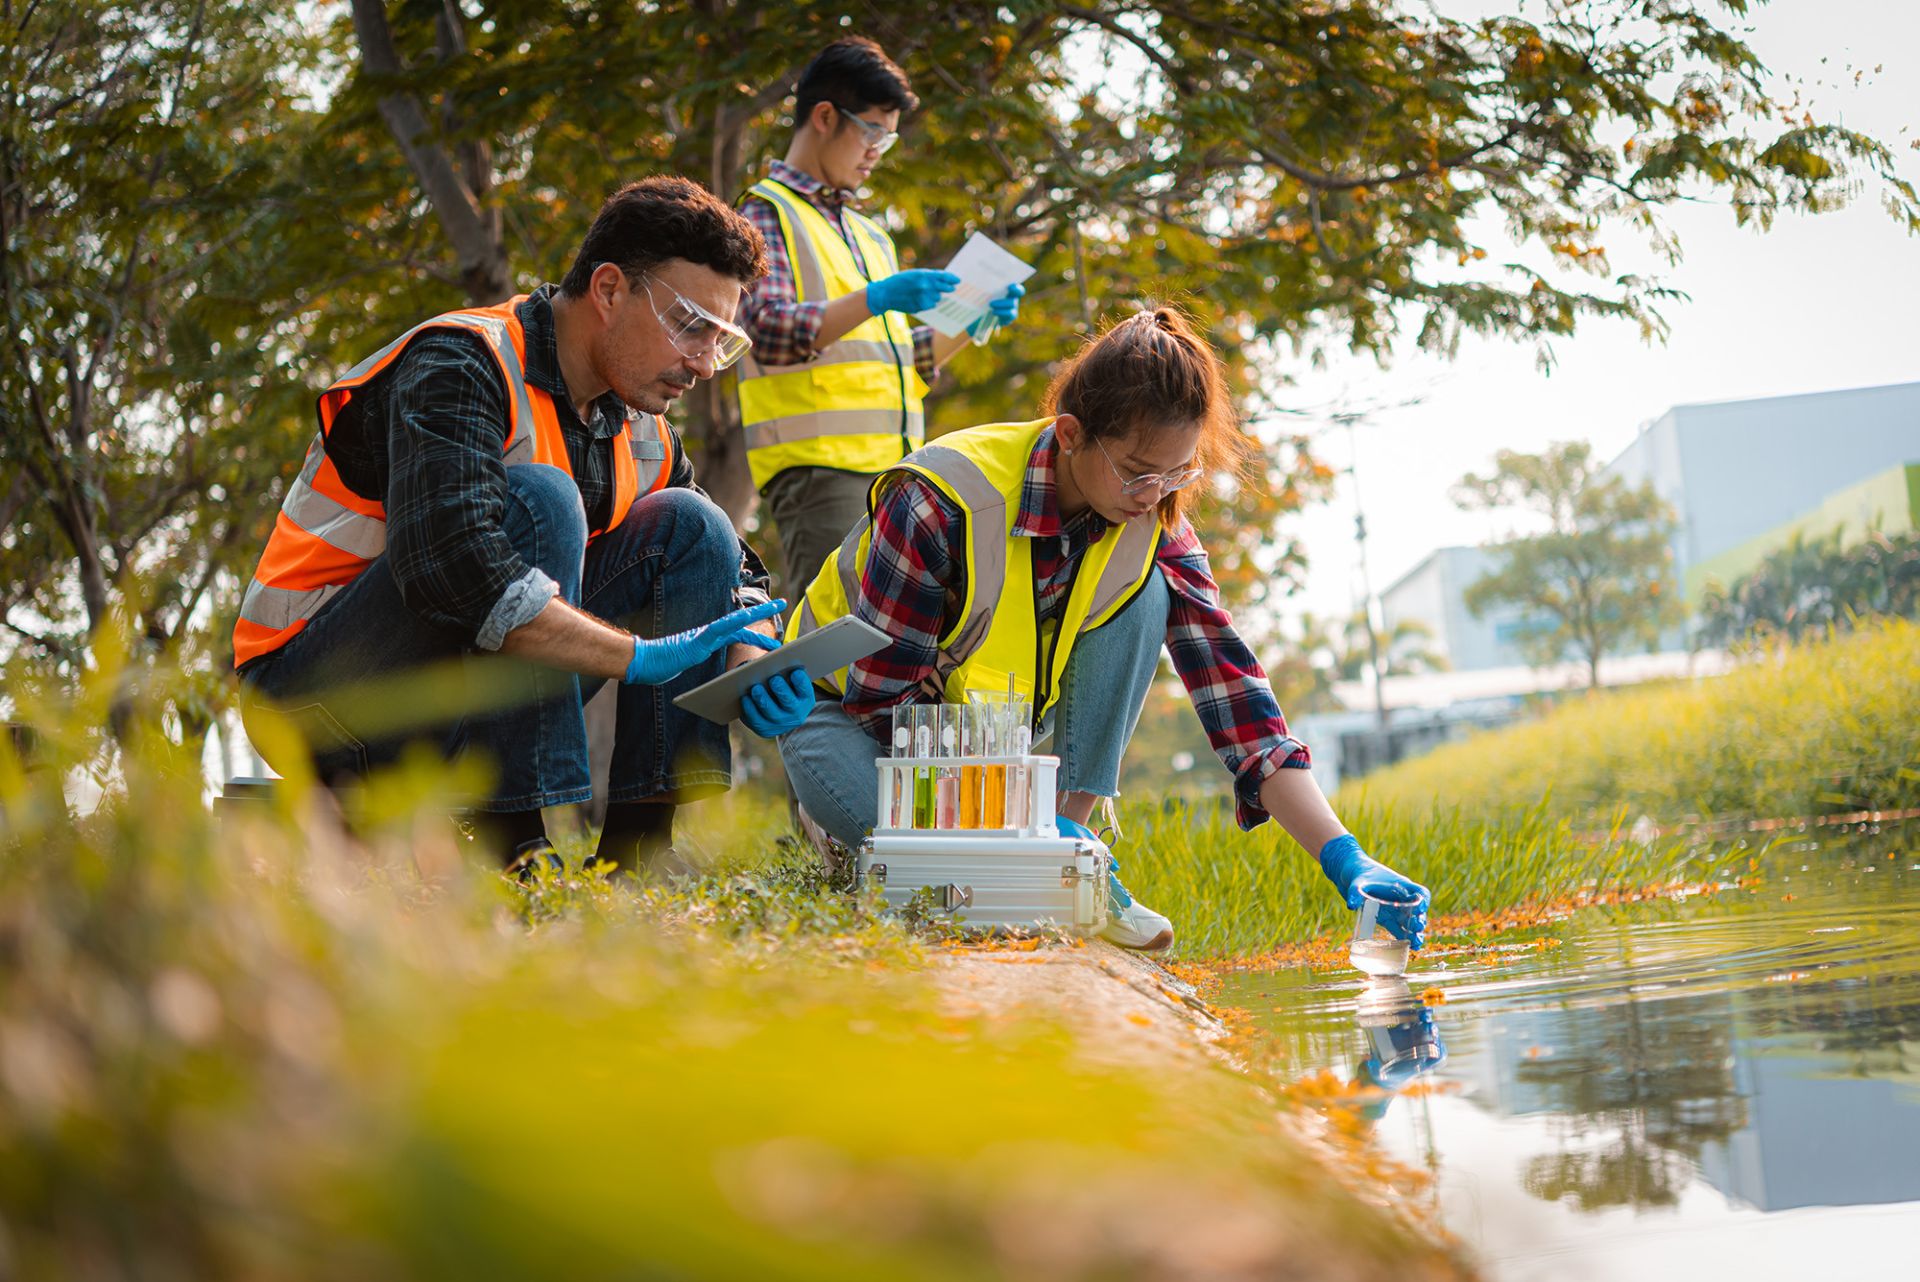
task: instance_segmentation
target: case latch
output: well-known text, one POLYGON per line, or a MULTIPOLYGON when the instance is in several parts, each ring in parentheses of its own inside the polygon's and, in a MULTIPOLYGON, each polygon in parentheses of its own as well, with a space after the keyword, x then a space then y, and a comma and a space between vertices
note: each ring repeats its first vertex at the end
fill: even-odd
POLYGON ((963 907, 971 906, 973 902, 973 887, 963 886, 949 883, 939 889, 941 909, 951 912, 963 907))

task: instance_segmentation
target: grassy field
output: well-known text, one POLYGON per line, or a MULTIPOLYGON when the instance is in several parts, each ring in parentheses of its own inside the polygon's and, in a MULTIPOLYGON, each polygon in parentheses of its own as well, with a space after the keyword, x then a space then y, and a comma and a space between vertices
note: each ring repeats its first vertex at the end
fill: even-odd
POLYGON ((1920 624, 1891 619, 1843 636, 1752 659, 1726 676, 1572 700, 1537 722, 1477 736, 1359 781, 1343 791, 1338 803, 1417 808, 1465 806, 1479 812, 1522 813, 1546 801, 1553 811, 1592 821, 1624 808, 1662 823, 1729 816, 1793 816, 1920 806, 1920 624))
POLYGON ((115 756, 101 737, 112 679, 102 676, 79 706, 22 709, 50 732, 41 768, 26 773, 0 748, 0 1275, 27 1278, 855 1278, 1289 1276, 1404 1279, 1459 1276, 1445 1252, 1336 1186, 1281 1121, 1274 1095, 1225 1069, 1141 1064, 1076 1042, 1054 1025, 942 1009, 920 973, 929 952, 865 899, 824 892, 816 867, 751 844, 709 878, 668 888, 611 885, 574 869, 523 888, 478 868, 437 806, 458 780, 422 761, 393 773, 364 796, 354 838, 293 781, 278 808, 217 826, 200 803, 197 773, 156 740, 115 756), (96 765, 109 800, 90 816, 70 815, 62 785, 80 762, 96 765))
MULTIPOLYGON (((1731 816, 1796 816, 1920 805, 1920 626, 1896 621, 1754 661, 1726 676, 1572 700, 1538 721, 1484 734, 1358 781, 1335 798, 1336 808, 1370 853, 1433 889, 1436 914, 1499 910, 1520 902, 1736 873, 1752 852, 1735 837, 1678 836, 1641 843, 1626 835, 1643 813, 1658 823, 1731 816)), ((1123 807, 1124 840, 1118 845, 1131 889, 1181 926, 1180 953, 1190 956, 1250 955, 1343 926, 1348 916, 1310 857, 1270 824, 1243 835, 1223 805, 1134 803, 1123 807)))

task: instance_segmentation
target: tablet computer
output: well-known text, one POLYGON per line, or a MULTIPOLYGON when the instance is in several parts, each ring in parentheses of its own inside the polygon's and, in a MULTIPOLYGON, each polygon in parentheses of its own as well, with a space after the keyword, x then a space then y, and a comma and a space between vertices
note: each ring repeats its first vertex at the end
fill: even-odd
POLYGON ((725 726, 740 716, 742 697, 749 686, 803 666, 813 675, 833 672, 883 648, 891 640, 884 632, 848 614, 796 640, 764 654, 674 698, 675 705, 725 726))

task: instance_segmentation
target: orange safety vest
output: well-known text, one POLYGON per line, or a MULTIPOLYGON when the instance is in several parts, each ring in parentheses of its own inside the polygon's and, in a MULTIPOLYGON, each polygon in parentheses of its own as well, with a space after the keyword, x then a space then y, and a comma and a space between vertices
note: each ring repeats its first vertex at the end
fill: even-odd
MULTIPOLYGON (((318 401, 319 430, 309 446, 301 472, 290 487, 243 600, 232 638, 236 666, 282 647, 385 550, 385 505, 352 492, 343 482, 325 450, 325 441, 356 394, 388 368, 417 336, 429 330, 462 329, 481 335, 498 364, 508 392, 509 418, 505 465, 544 463, 572 474, 553 396, 527 382, 525 375, 525 333, 516 311, 526 294, 497 305, 449 312, 422 322, 346 373, 323 392, 318 401)), ((638 497, 664 488, 671 468, 671 437, 664 417, 654 415, 650 425, 631 413, 614 451, 614 496, 607 525, 589 532, 589 542, 620 523, 638 497)))

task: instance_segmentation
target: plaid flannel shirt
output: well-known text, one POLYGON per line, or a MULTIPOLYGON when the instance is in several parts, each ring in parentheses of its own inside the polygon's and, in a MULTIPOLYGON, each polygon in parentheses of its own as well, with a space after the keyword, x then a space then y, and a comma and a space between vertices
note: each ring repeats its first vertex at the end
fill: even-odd
MULTIPOLYGON (((440 329, 420 335, 365 394, 370 398, 356 432, 331 432, 325 447, 344 483, 355 494, 385 503, 386 554, 405 603, 421 618, 471 638, 478 649, 496 650, 508 632, 534 618, 558 590, 552 578, 517 555, 505 535, 507 394, 498 364, 478 334, 440 329)), ((605 524, 613 499, 613 454, 628 411, 615 393, 604 393, 594 404, 593 423, 583 423, 575 411, 559 366, 551 300, 556 287, 545 284, 516 309, 526 334, 527 383, 552 394, 573 474, 591 529, 605 524)), ((768 573, 743 539, 736 605, 751 605, 768 600, 768 573)), ((668 484, 701 492, 678 432, 670 430, 672 457, 668 484)))
MULTIPOLYGON (((889 486, 874 516, 870 554, 853 612, 888 633, 892 644, 852 665, 842 705, 880 742, 886 742, 893 705, 920 700, 922 683, 933 670, 940 637, 956 624, 965 586, 961 511, 920 477, 909 477, 889 486)), ((1260 786, 1278 769, 1308 767, 1309 749, 1292 736, 1259 662, 1233 628, 1230 614, 1220 603, 1205 549, 1186 521, 1161 537, 1155 561, 1171 593, 1165 645, 1218 757, 1234 777, 1238 823, 1250 829, 1269 816, 1259 801, 1260 786)), ((1107 531, 1108 523, 1091 509, 1063 522, 1058 510, 1055 475, 1058 453, 1052 430, 1043 431, 1030 460, 1012 533, 1032 539, 1039 623, 1061 618, 1079 558, 1107 531)))
MULTIPOLYGON (((776 210, 767 200, 752 197, 743 202, 741 212, 758 228, 766 244, 769 274, 751 286, 743 299, 739 322, 752 338, 754 359, 764 365, 794 365, 811 361, 817 354, 814 344, 828 300, 798 301, 793 263, 776 210)), ((845 240, 847 235, 842 213, 855 193, 832 188, 801 170, 776 159, 768 176, 800 193, 831 222, 845 240)), ((912 328, 913 361, 923 380, 931 385, 937 376, 932 329, 924 326, 912 328)))

